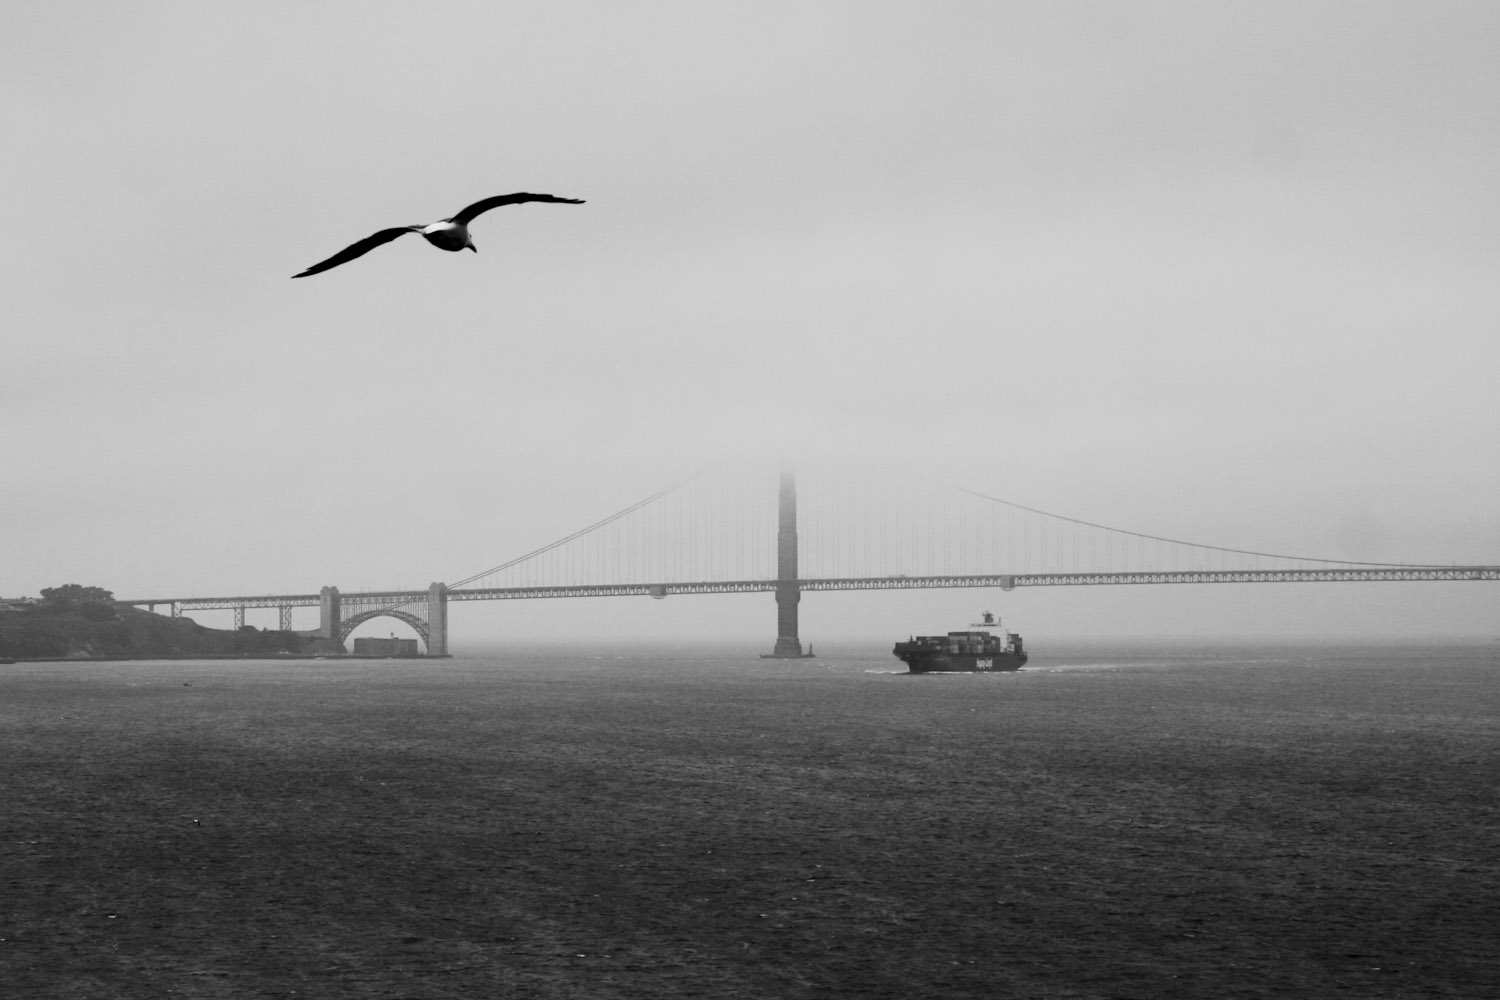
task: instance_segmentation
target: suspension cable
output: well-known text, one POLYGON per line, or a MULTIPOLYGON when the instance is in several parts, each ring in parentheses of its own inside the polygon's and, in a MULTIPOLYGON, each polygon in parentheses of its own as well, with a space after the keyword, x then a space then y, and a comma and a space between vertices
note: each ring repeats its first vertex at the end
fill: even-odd
POLYGON ((641 500, 634 504, 569 535, 495 567, 470 576, 450 585, 449 589, 457 589, 484 577, 497 573, 557 548, 626 516, 674 492, 706 475, 711 470, 704 468, 682 480, 641 500))
POLYGON ((1354 566, 1398 568, 1429 568, 1434 564, 1393 563, 1327 559, 1269 553, 1196 543, 1117 528, 1048 512, 991 496, 959 486, 952 486, 955 490, 977 498, 1053 519, 1122 535, 1127 535, 1139 539, 1235 554, 1265 558, 1354 566))

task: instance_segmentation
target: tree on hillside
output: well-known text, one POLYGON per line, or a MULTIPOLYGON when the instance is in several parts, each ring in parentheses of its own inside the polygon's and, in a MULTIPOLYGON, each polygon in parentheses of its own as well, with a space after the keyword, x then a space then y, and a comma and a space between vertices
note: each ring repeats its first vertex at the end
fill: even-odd
POLYGON ((109 620, 115 617, 113 606, 114 598, 112 592, 99 587, 70 584, 40 590, 42 609, 59 613, 77 613, 93 620, 109 620))
POLYGON ((58 587, 41 589, 40 594, 43 602, 55 604, 100 603, 108 604, 114 601, 112 592, 99 587, 79 585, 71 583, 58 587))

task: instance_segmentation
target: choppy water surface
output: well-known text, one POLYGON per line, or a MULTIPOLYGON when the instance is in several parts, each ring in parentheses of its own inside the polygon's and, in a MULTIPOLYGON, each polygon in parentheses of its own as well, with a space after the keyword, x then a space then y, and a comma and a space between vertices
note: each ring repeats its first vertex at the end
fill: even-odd
MULTIPOLYGON (((1291 639, 1127 638, 1115 640, 1091 639, 1028 643, 1029 662, 1021 673, 1196 668, 1361 667, 1377 671, 1387 668, 1422 671, 1438 668, 1500 670, 1500 641, 1462 640, 1407 641, 1403 640, 1291 639)), ((749 669, 777 675, 787 668, 796 673, 852 671, 877 674, 908 674, 906 667, 890 651, 891 642, 830 642, 815 645, 816 656, 800 661, 763 660, 751 642, 606 644, 596 642, 576 646, 523 644, 475 648, 459 654, 461 660, 497 664, 612 665, 618 669, 675 671, 716 670, 733 673, 749 669)))
POLYGON ((12 665, 0 669, 0 825, 8 888, 0 923, 0 976, 17 996, 246 996, 587 996, 966 997, 1341 998, 1494 997, 1499 837, 1500 665, 1495 644, 1034 641, 1028 668, 1001 674, 907 675, 887 643, 819 643, 817 658, 763 661, 750 645, 501 645, 442 660, 200 661, 12 665))

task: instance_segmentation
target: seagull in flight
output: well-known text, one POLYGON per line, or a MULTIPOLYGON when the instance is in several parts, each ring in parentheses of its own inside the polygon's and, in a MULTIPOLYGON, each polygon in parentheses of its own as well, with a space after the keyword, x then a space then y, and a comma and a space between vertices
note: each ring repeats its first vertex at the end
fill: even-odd
POLYGON ((581 204, 582 200, 556 197, 549 194, 536 194, 523 192, 490 197, 469 205, 453 216, 430 224, 420 224, 384 229, 347 247, 334 255, 291 277, 299 278, 319 273, 358 258, 376 247, 391 241, 408 232, 420 233, 431 245, 447 251, 456 252, 466 248, 477 253, 468 228, 473 219, 491 209, 506 205, 530 202, 581 204))

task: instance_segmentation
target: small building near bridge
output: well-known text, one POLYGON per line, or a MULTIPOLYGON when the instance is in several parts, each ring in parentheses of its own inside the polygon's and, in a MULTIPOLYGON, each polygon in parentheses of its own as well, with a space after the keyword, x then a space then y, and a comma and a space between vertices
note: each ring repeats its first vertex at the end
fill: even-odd
POLYGON ((418 640, 403 638, 358 637, 353 640, 353 655, 375 657, 419 657, 418 640))

